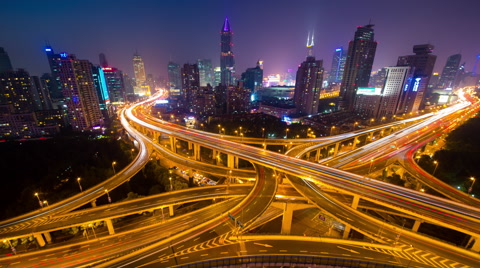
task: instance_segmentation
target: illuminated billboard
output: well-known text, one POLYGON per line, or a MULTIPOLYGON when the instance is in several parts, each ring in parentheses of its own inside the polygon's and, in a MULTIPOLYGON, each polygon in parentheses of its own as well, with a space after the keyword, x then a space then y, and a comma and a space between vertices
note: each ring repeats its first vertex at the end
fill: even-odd
POLYGON ((381 93, 382 89, 380 88, 361 87, 360 87, 357 90, 357 94, 364 95, 381 95, 381 93))

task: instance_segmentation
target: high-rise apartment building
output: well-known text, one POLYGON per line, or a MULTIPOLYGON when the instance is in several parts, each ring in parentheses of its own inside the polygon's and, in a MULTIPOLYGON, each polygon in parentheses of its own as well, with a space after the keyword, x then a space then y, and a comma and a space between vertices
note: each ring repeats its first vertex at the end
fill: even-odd
POLYGON ((430 91, 428 88, 429 80, 432 74, 436 59, 436 55, 430 55, 433 51, 434 46, 430 44, 423 44, 421 45, 416 45, 412 48, 415 55, 400 56, 397 62, 397 66, 407 66, 414 67, 414 78, 416 82, 415 91, 409 91, 409 95, 408 100, 404 107, 404 112, 414 112, 424 107, 427 99, 430 95, 430 91))
POLYGON ((97 127, 104 125, 103 117, 100 110, 99 101, 97 94, 97 89, 93 80, 92 69, 92 65, 89 61, 77 59, 74 55, 70 55, 64 52, 59 54, 54 54, 52 49, 49 47, 51 54, 47 54, 52 61, 51 66, 54 66, 55 71, 54 75, 59 78, 62 88, 68 115, 69 123, 74 131, 90 130, 97 127))
POLYGON ((331 69, 328 80, 329 84, 334 83, 340 83, 342 80, 343 76, 346 57, 346 54, 342 46, 335 49, 335 50, 332 61, 331 69))
POLYGON ((232 50, 233 46, 232 39, 233 35, 228 18, 225 19, 221 32, 221 53, 220 57, 221 79, 221 83, 224 85, 234 85, 235 66, 235 62, 234 55, 232 50))
POLYGON ((123 80, 123 75, 122 71, 121 71, 116 68, 106 66, 108 67, 101 67, 105 78, 105 82, 107 86, 109 98, 111 103, 124 103, 126 100, 126 95, 125 88, 123 80))
POLYGON ((456 54, 449 57, 448 58, 445 66, 440 77, 438 85, 438 88, 446 89, 448 88, 452 89, 454 87, 456 78, 457 78, 458 73, 461 59, 461 54, 456 54))
POLYGON ((198 66, 195 64, 185 64, 181 70, 182 76, 182 95, 184 104, 186 108, 190 110, 193 105, 193 101, 197 94, 200 86, 200 82, 198 66))
POLYGON ((169 87, 172 88, 177 89, 181 89, 182 87, 182 80, 181 69, 180 65, 173 62, 169 62, 168 65, 168 73, 169 87))
POLYGON ((197 64, 199 72, 200 82, 200 86, 205 87, 209 84, 214 87, 214 73, 212 63, 210 59, 197 59, 197 64))
POLYGON ((5 71, 12 70, 13 70, 13 68, 9 57, 6 51, 5 51, 3 47, 0 47, 0 73, 5 71))
POLYGON ((376 51, 377 43, 374 39, 374 32, 372 23, 367 25, 357 27, 357 30, 354 35, 354 39, 349 42, 347 57, 345 63, 345 67, 341 86, 342 108, 346 110, 353 110, 356 93, 358 87, 367 87, 368 85, 376 51))
POLYGON ((0 73, 0 104, 4 104, 11 105, 13 109, 12 113, 27 113, 32 112, 37 109, 35 109, 35 104, 32 91, 32 81, 30 77, 29 73, 22 69, 16 71, 10 70, 0 73))
POLYGON ((253 68, 249 68, 243 73, 242 74, 241 79, 243 83, 244 88, 250 89, 251 93, 252 93, 262 87, 263 79, 263 70, 261 67, 260 61, 257 61, 257 66, 253 68))
POLYGON ((136 53, 133 58, 133 66, 135 79, 137 83, 144 83, 146 80, 146 74, 143 60, 140 55, 136 53))
POLYGON ((62 102, 64 98, 63 97, 63 92, 62 83, 60 82, 60 78, 58 75, 59 66, 58 65, 58 61, 53 59, 59 58, 60 56, 59 54, 55 54, 52 47, 48 45, 44 48, 45 53, 46 53, 50 68, 51 72, 51 79, 49 79, 48 84, 48 89, 53 102, 62 102))
MULTIPOLYGON (((320 93, 322 87, 324 70, 323 68, 323 60, 316 60, 314 56, 310 55, 313 47, 307 45, 307 55, 306 61, 302 62, 297 71, 294 98, 294 103, 298 114, 303 115, 310 115, 318 113, 318 109, 320 93)), ((313 40, 310 41, 313 45, 313 40)))

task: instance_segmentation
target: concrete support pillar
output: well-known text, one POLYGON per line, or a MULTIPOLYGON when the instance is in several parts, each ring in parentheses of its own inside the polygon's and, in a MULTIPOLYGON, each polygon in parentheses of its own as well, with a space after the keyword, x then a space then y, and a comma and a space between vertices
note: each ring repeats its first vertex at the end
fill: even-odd
POLYGON ((480 252, 480 237, 471 236, 471 237, 468 243, 467 242, 467 246, 470 246, 470 249, 475 252, 480 252))
POLYGON ((44 239, 41 233, 33 233, 34 238, 36 239, 39 246, 42 247, 46 245, 44 244, 46 244, 44 239))
POLYGON ((283 235, 289 235, 291 232, 292 223, 293 213, 293 205, 288 203, 284 203, 284 208, 282 220, 281 233, 283 235))
POLYGON ((340 143, 335 143, 335 146, 333 156, 334 157, 338 154, 338 150, 339 150, 340 143))
POLYGON ((227 167, 232 169, 236 167, 236 163, 238 166, 238 159, 236 159, 236 157, 232 155, 228 154, 227 157, 227 167))
POLYGON ((317 149, 316 151, 315 158, 315 162, 316 162, 320 161, 321 149, 317 149))
POLYGON ((44 236, 47 243, 50 244, 52 242, 52 238, 49 232, 44 232, 43 235, 44 236))
POLYGON ((172 136, 170 136, 169 139, 170 139, 170 143, 171 149, 173 153, 176 153, 176 138, 172 136))
POLYGON ((91 203, 92 207, 96 207, 96 199, 94 200, 92 200, 91 203))
POLYGON ((371 133, 368 133, 367 140, 367 142, 371 142, 373 137, 373 132, 369 132, 371 133))
POLYGON ((353 195, 353 199, 351 207, 354 209, 357 209, 360 199, 360 196, 358 195, 353 195))
POLYGON ((170 217, 174 216, 174 209, 173 205, 170 205, 169 208, 169 215, 170 217))
POLYGON ((412 228, 412 231, 417 232, 420 226, 420 225, 422 222, 418 220, 415 220, 414 224, 412 228))
POLYGON ((356 147, 358 142, 359 142, 358 137, 359 136, 356 136, 353 141, 352 148, 353 151, 356 147))
POLYGON ((198 144, 194 144, 194 160, 199 161, 201 160, 201 146, 198 144))
POLYGON ((309 152, 307 152, 306 155, 306 160, 309 161, 310 159, 310 157, 311 153, 309 152))
POLYGON ((342 238, 345 239, 347 239, 349 236, 350 230, 351 232, 351 227, 350 225, 346 225, 344 230, 342 238))
POLYGON ((112 221, 110 220, 112 219, 106 219, 105 222, 107 226, 110 236, 111 235, 115 234, 115 232, 112 221))

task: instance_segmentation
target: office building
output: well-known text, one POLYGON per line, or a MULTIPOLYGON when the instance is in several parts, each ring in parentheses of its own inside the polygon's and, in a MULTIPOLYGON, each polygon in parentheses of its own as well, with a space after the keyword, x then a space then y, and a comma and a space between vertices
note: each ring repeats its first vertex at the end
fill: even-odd
POLYGON ((0 46, 0 73, 3 72, 11 70, 13 70, 13 69, 9 56, 2 46, 1 48, 0 46))
POLYGON ((257 66, 253 68, 249 68, 243 73, 242 74, 241 79, 243 82, 244 88, 246 88, 250 89, 252 93, 261 88, 262 87, 263 79, 263 70, 261 67, 260 61, 257 61, 257 66))
POLYGON ((200 87, 200 82, 198 66, 195 64, 185 64, 181 70, 182 76, 182 95, 184 107, 190 111, 193 105, 193 101, 197 94, 200 87))
POLYGON ((180 65, 173 62, 169 62, 167 68, 168 68, 168 72, 169 88, 180 89, 182 88, 182 80, 181 69, 180 65))
POLYGON ((328 80, 329 84, 336 83, 341 83, 343 76, 346 57, 346 54, 342 46, 335 49, 335 50, 332 61, 331 69, 328 80))
POLYGON ((197 64, 199 72, 200 82, 200 86, 205 87, 209 84, 214 87, 214 73, 212 63, 210 59, 197 59, 197 64))
POLYGON ((449 57, 448 58, 445 66, 441 74, 438 85, 437 87, 443 89, 450 89, 450 90, 454 87, 455 83, 455 81, 458 77, 459 68, 461 59, 461 54, 456 54, 449 57))
POLYGON ((234 84, 235 66, 235 62, 234 55, 232 49, 233 45, 232 40, 233 35, 228 18, 225 19, 223 26, 221 30, 221 53, 220 57, 221 79, 221 84, 228 86, 234 84))
POLYGON ((125 86, 123 80, 123 75, 122 71, 118 70, 117 68, 111 67, 105 66, 107 67, 102 67, 102 71, 103 71, 110 101, 113 104, 120 104, 126 102, 126 95, 125 86))
POLYGON ((397 66, 409 66, 414 68, 414 78, 416 82, 415 91, 409 91, 408 101, 404 106, 404 112, 414 112, 420 109, 423 109, 427 102, 427 100, 430 95, 430 89, 428 89, 429 80, 432 75, 436 59, 436 55, 430 55, 433 51, 434 46, 430 44, 424 44, 420 45, 416 45, 412 48, 415 55, 400 56, 397 62, 397 66))
POLYGON ((99 60, 101 68, 102 67, 106 67, 110 66, 108 64, 107 58, 106 60, 106 55, 104 53, 100 53, 99 56, 99 60))
POLYGON ((369 24, 367 25, 357 27, 357 31, 355 32, 353 40, 349 42, 347 57, 345 61, 345 67, 342 81, 340 94, 342 98, 342 109, 351 111, 353 108, 357 89, 360 87, 368 87, 371 72, 374 60, 377 44, 374 38, 373 24, 369 24))

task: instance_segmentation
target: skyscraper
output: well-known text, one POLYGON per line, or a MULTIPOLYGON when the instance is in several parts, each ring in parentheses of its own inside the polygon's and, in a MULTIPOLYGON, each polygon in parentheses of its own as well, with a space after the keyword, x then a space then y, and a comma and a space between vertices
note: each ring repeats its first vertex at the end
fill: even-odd
POLYGON ((60 57, 60 55, 59 54, 55 54, 52 47, 48 45, 44 48, 45 53, 46 53, 50 68, 51 72, 51 78, 48 82, 48 88, 53 102, 59 102, 63 101, 63 94, 62 83, 60 82, 60 78, 58 74, 58 71, 60 66, 58 66, 59 62, 60 61, 54 60, 60 57))
POLYGON ((368 85, 376 51, 377 43, 374 39, 373 24, 369 24, 367 25, 357 27, 353 40, 349 42, 349 45, 342 82, 340 94, 343 99, 342 108, 351 111, 353 108, 357 87, 367 87, 368 85))
POLYGON ((173 62, 169 62, 168 65, 168 76, 169 84, 170 88, 179 89, 183 88, 182 87, 182 81, 181 70, 180 65, 173 62))
POLYGON ((62 85, 63 94, 67 108, 69 122, 74 131, 90 130, 95 127, 104 125, 102 114, 100 110, 99 101, 97 94, 97 89, 94 84, 92 72, 92 64, 86 60, 78 60, 74 55, 70 55, 64 52, 59 54, 54 54, 50 47, 50 57, 52 61, 52 66, 55 66, 55 74, 59 79, 62 85))
POLYGON ((449 88, 453 88, 455 80, 457 77, 461 59, 461 54, 456 54, 449 57, 448 58, 445 66, 442 72, 438 86, 440 88, 444 89, 449 88))
POLYGON ((7 104, 12 105, 13 109, 12 113, 24 113, 33 112, 35 109, 35 104, 32 92, 32 81, 30 77, 29 73, 22 69, 20 69, 17 71, 10 70, 0 73, 0 104, 7 104))
POLYGON ((143 59, 142 60, 141 56, 136 53, 135 52, 133 59, 133 63, 134 73, 135 79, 137 83, 137 86, 141 86, 141 84, 145 83, 146 79, 146 73, 145 71, 143 59))
POLYGON ((409 88, 413 75, 412 68, 408 66, 398 66, 396 67, 385 67, 387 73, 384 87, 383 87, 380 101, 378 113, 376 115, 377 118, 386 117, 390 117, 397 114, 397 113, 401 112, 403 103, 409 88))
POLYGON ((260 61, 257 61, 257 66, 253 68, 249 68, 243 73, 242 74, 241 81, 242 79, 243 83, 244 88, 250 89, 251 93, 262 87, 263 77, 263 70, 261 67, 260 61))
POLYGON ((184 64, 182 71, 182 92, 185 108, 190 109, 193 105, 193 101, 198 91, 200 86, 200 82, 198 66, 195 64, 184 64))
POLYGON ((416 111, 424 108, 427 97, 431 94, 428 88, 429 80, 432 74, 436 59, 436 55, 430 55, 433 51, 434 46, 430 44, 423 44, 421 45, 416 45, 412 48, 415 55, 400 56, 397 62, 397 66, 407 66, 414 67, 415 90, 409 91, 408 100, 405 105, 404 112, 409 112, 416 111))
POLYGON ((294 98, 294 103, 298 114, 303 115, 308 115, 317 114, 318 110, 320 91, 322 87, 324 70, 322 66, 323 64, 323 60, 316 60, 312 53, 313 40, 311 40, 312 47, 307 41, 307 59, 299 67, 297 71, 294 98))
POLYGON ((330 84, 333 83, 340 83, 342 80, 343 76, 346 57, 346 54, 343 48, 344 47, 339 47, 337 48, 336 48, 334 53, 333 56, 331 69, 328 81, 330 84))
POLYGON ((102 67, 106 67, 110 66, 108 64, 108 62, 104 53, 100 53, 99 56, 100 66, 102 67))
POLYGON ((126 101, 126 95, 125 88, 123 80, 123 73, 116 68, 112 67, 103 67, 102 69, 104 74, 105 80, 107 86, 110 102, 115 103, 122 103, 126 101))
POLYGON ((7 53, 2 46, 1 48, 0 46, 0 73, 5 71, 12 70, 13 70, 10 59, 7 53))
POLYGON ((235 62, 234 55, 232 49, 233 45, 232 40, 233 33, 230 27, 229 19, 226 16, 221 32, 221 53, 220 57, 221 77, 221 83, 224 85, 234 85, 235 66, 235 62))
POLYGON ((210 59, 197 59, 197 64, 199 72, 200 82, 200 86, 204 87, 208 84, 209 84, 214 87, 214 73, 212 63, 210 59))

